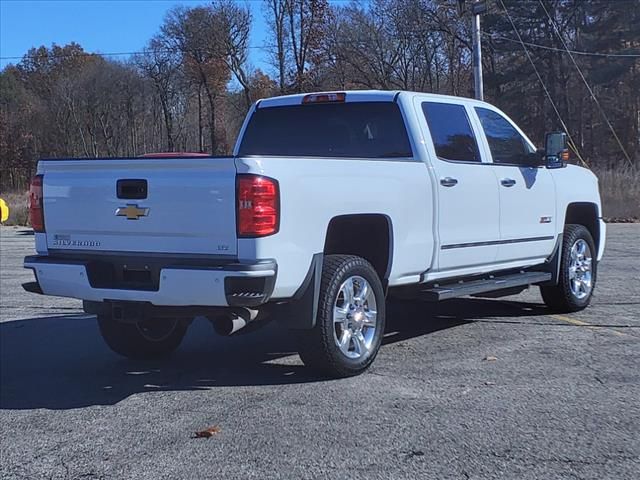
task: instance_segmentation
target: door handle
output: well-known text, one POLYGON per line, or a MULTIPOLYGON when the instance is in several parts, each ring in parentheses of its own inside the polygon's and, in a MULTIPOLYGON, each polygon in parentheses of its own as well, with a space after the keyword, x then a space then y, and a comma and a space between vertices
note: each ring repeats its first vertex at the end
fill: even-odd
POLYGON ((501 179, 501 185, 507 187, 511 187, 515 185, 516 184, 516 180, 508 178, 503 178, 505 179, 501 179))
POLYGON ((452 187, 456 185, 457 185, 458 181, 457 179, 450 177, 447 177, 440 179, 441 186, 442 185, 446 187, 452 187))
POLYGON ((146 179, 119 179, 116 183, 116 188, 117 198, 122 199, 137 199, 139 200, 147 198, 148 187, 148 183, 146 179))

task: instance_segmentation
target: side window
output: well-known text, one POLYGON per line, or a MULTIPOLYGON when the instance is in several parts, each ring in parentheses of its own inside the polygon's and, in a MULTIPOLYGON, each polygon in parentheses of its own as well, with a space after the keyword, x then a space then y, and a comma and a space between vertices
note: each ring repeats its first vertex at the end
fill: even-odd
POLYGON ((422 108, 430 130, 437 156, 445 160, 458 161, 470 161, 477 162, 481 161, 477 144, 464 106, 460 105, 434 102, 423 102, 422 108))
POLYGON ((480 107, 476 107, 475 109, 487 139, 494 163, 519 164, 526 160, 526 155, 532 152, 527 142, 517 130, 501 115, 495 111, 480 107))

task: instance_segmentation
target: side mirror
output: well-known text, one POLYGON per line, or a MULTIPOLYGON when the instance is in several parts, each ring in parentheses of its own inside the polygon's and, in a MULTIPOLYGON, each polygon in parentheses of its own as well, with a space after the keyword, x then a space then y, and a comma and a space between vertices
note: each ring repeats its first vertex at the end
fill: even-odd
POLYGON ((567 144, 567 135, 563 132, 554 132, 545 134, 545 151, 544 155, 546 168, 561 168, 565 166, 566 162, 569 158, 569 152, 567 144))

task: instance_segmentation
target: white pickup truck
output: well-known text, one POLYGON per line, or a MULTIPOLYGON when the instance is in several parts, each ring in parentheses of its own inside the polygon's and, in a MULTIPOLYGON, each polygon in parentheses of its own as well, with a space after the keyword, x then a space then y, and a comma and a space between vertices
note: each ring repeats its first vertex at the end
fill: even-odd
POLYGON ((300 357, 308 365, 335 377, 359 374, 372 363, 380 346, 385 326, 386 295, 435 301, 466 295, 497 297, 517 293, 531 285, 539 285, 544 302, 556 311, 575 311, 587 307, 595 287, 597 263, 603 255, 605 236, 597 179, 589 170, 566 164, 566 141, 562 133, 547 134, 545 150, 538 150, 514 122, 492 105, 469 99, 411 92, 351 91, 277 97, 258 101, 248 114, 231 157, 164 155, 152 158, 41 160, 31 187, 31 215, 37 255, 25 258, 24 265, 35 273, 36 280, 23 286, 30 292, 83 299, 86 312, 96 314, 100 330, 111 350, 131 358, 167 355, 179 345, 191 320, 198 315, 209 318, 219 333, 230 334, 269 315, 298 332, 300 357))

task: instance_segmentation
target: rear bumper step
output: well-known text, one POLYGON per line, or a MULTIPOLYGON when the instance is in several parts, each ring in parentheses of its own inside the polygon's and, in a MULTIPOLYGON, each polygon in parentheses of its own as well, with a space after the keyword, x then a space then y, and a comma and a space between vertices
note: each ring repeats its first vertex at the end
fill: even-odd
POLYGON ((32 282, 23 283, 22 285, 23 289, 28 292, 33 293, 39 294, 43 294, 42 290, 38 282, 36 281, 32 282))
POLYGON ((497 276, 497 275, 482 279, 466 281, 448 284, 436 284, 425 288, 420 291, 420 297, 429 301, 437 301, 500 290, 505 290, 517 287, 540 283, 551 280, 551 273, 545 272, 522 272, 497 276))
POLYGON ((201 266, 177 264, 172 260, 165 263, 157 262, 149 268, 151 272, 148 279, 139 275, 122 275, 118 261, 110 268, 105 268, 106 261, 97 268, 92 260, 67 259, 47 256, 31 256, 25 258, 24 266, 34 271, 37 280, 23 285, 24 289, 32 293, 76 298, 93 302, 116 301, 146 302, 160 306, 221 306, 253 307, 266 303, 273 293, 277 271, 275 260, 262 260, 254 262, 210 264, 201 266))

